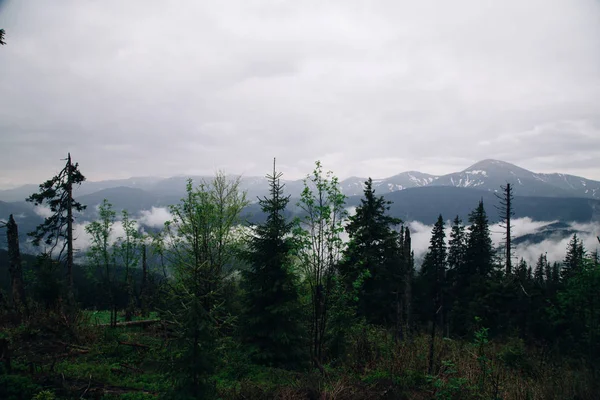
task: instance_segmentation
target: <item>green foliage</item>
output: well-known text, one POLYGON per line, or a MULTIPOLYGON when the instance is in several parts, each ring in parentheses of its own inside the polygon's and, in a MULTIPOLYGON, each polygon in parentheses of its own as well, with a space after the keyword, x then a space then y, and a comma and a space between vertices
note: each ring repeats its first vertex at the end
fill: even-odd
POLYGON ((73 185, 79 185, 86 180, 78 168, 78 163, 71 164, 70 154, 67 163, 63 169, 54 177, 39 185, 39 192, 31 195, 25 200, 37 206, 46 205, 50 208, 51 215, 45 218, 44 223, 38 226, 35 231, 29 234, 33 239, 33 244, 37 246, 42 242, 52 249, 49 253, 57 246, 61 244, 60 239, 67 240, 69 234, 66 230, 68 221, 68 215, 69 209, 81 212, 87 207, 69 198, 71 189, 73 185))
POLYGON ((322 164, 317 160, 313 173, 304 180, 304 188, 298 205, 304 214, 304 218, 296 220, 293 233, 297 246, 296 251, 304 278, 310 288, 310 296, 311 312, 309 333, 311 338, 311 357, 316 364, 321 363, 324 357, 323 351, 326 338, 329 317, 330 299, 334 285, 334 279, 335 269, 341 258, 344 245, 341 236, 343 232, 343 222, 346 216, 346 212, 344 208, 345 197, 340 191, 338 179, 331 172, 323 173, 322 164))
POLYGON ((42 390, 34 396, 33 396, 32 400, 56 400, 57 398, 53 391, 48 390, 42 390))
POLYGON ((458 371, 454 363, 451 361, 444 360, 442 363, 442 367, 440 373, 436 376, 428 376, 427 380, 434 390, 434 398, 442 400, 447 400, 460 399, 464 398, 466 393, 469 389, 467 378, 457 376, 458 371))
POLYGON ((41 387, 37 384, 29 377, 18 375, 9 375, 0 373, 0 399, 7 400, 29 400, 41 390, 41 387))
POLYGON ((231 319, 223 306, 223 290, 224 267, 231 262, 236 251, 233 227, 239 220, 240 212, 247 203, 244 193, 239 192, 239 179, 229 181, 224 174, 219 174, 211 183, 203 182, 196 189, 189 180, 186 189, 186 198, 182 199, 180 204, 170 207, 174 219, 166 224, 163 238, 165 255, 171 264, 174 278, 165 288, 161 315, 176 331, 176 339, 169 343, 168 372, 174 383, 176 396, 211 397, 215 394, 211 377, 218 363, 217 339, 224 326, 231 326, 231 319))

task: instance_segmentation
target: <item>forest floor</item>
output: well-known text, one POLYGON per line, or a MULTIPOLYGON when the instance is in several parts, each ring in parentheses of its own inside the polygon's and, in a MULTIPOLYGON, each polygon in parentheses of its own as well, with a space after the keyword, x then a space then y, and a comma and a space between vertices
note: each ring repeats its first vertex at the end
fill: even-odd
MULTIPOLYGON (((435 341, 435 369, 428 375, 429 338, 425 335, 416 335, 409 341, 397 343, 383 330, 370 328, 355 337, 343 362, 324 365, 323 370, 296 372, 257 366, 250 363, 233 341, 223 343, 221 365, 211 380, 219 399, 225 399, 458 399, 597 399, 588 371, 573 364, 558 364, 542 351, 528 348, 520 340, 471 342, 445 339, 435 341)), ((0 366, 0 399, 7 400, 102 399, 155 399, 170 391, 174 383, 167 378, 165 366, 171 355, 169 345, 172 338, 167 327, 158 321, 154 313, 148 319, 155 322, 138 326, 125 324, 115 328, 104 326, 109 320, 108 312, 90 312, 82 313, 82 324, 70 333, 67 324, 61 325, 61 315, 52 315, 20 324, 3 324, 0 328, 0 339, 9 344, 11 370, 7 371, 6 356, 0 355, 0 365, 4 359, 4 371, 0 366)))

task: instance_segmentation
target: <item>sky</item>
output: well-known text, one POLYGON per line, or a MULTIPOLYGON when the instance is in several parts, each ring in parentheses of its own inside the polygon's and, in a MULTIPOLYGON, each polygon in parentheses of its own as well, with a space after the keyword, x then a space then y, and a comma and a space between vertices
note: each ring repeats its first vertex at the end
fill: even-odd
POLYGON ((210 174, 217 170, 238 174, 262 176, 270 170, 273 156, 287 179, 298 179, 308 174, 317 159, 341 178, 357 176, 387 177, 410 169, 439 175, 461 170, 484 158, 500 159, 537 172, 563 172, 600 180, 600 0, 408 0, 229 0, 207 1, 185 0, 0 0, 0 28, 5 28, 7 45, 0 48, 0 189, 46 180, 59 169, 69 151, 90 181, 133 177, 210 174))

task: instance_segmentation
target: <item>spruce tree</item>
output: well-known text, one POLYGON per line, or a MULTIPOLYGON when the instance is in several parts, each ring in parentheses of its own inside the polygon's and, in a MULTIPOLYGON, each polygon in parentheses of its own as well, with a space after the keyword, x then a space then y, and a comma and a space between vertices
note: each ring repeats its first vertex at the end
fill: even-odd
MULTIPOLYGON (((465 227, 457 214, 453 221, 450 234, 450 238, 448 244, 447 271, 446 278, 446 295, 447 315, 451 314, 454 303, 459 294, 458 289, 460 283, 459 276, 464 270, 466 246, 466 238, 465 227)), ((451 329, 450 324, 450 319, 447 317, 446 330, 446 335, 449 335, 451 329)))
POLYGON ((445 240, 444 223, 443 217, 440 215, 432 230, 429 249, 421 269, 421 277, 423 284, 425 299, 430 299, 427 303, 431 317, 431 330, 428 373, 433 374, 434 358, 434 345, 437 325, 443 325, 442 311, 443 307, 443 290, 445 277, 447 258, 447 252, 445 240))
POLYGON ((401 223, 400 219, 387 215, 391 202, 387 201, 381 196, 376 196, 372 186, 372 180, 370 177, 365 183, 364 196, 354 215, 350 217, 346 229, 350 239, 344 255, 344 259, 339 268, 345 280, 348 287, 352 287, 356 281, 366 273, 362 289, 359 295, 359 314, 365 317, 369 322, 383 324, 393 319, 393 303, 390 293, 394 291, 393 282, 394 271, 399 253, 398 233, 392 227, 401 223))
POLYGON ((563 268, 561 272, 561 277, 564 282, 573 276, 579 271, 584 260, 586 254, 585 250, 583 246, 583 242, 578 238, 577 234, 574 234, 567 247, 567 251, 565 259, 563 263, 563 268))
POLYGON ((412 249, 412 243, 410 231, 407 226, 405 227, 403 237, 400 242, 401 246, 401 251, 402 269, 404 277, 403 282, 404 289, 403 294, 403 308, 404 314, 403 318, 404 324, 403 331, 405 336, 410 338, 412 327, 413 293, 413 283, 415 271, 414 266, 414 252, 412 249))
POLYGON ((535 270, 534 273, 534 279, 535 283, 539 286, 543 286, 545 281, 544 276, 547 272, 548 268, 548 263, 545 254, 540 254, 540 255, 536 264, 535 270))
POLYGON ((468 272, 471 274, 477 274, 483 277, 487 277, 492 271, 494 264, 494 253, 490 233, 488 220, 484 206, 482 199, 478 206, 469 216, 469 225, 466 243, 465 260, 468 272))
POLYGON ((492 317, 495 311, 492 306, 495 301, 490 295, 489 285, 494 269, 494 255, 487 216, 482 201, 480 201, 478 207, 470 213, 469 218, 470 225, 466 237, 466 244, 463 263, 454 272, 454 299, 451 319, 455 332, 462 335, 470 332, 475 317, 479 317, 487 321, 489 317, 492 317))
POLYGON ((249 250, 244 254, 251 267, 244 273, 244 285, 246 290, 244 335, 247 343, 252 346, 254 359, 261 364, 278 367, 293 368, 300 366, 303 356, 301 328, 299 320, 299 295, 291 258, 294 245, 291 235, 294 222, 287 222, 285 212, 290 196, 284 196, 284 186, 280 180, 282 173, 277 173, 274 161, 272 174, 268 175, 271 196, 259 199, 259 205, 268 218, 263 224, 254 226, 254 232, 248 243, 249 250))

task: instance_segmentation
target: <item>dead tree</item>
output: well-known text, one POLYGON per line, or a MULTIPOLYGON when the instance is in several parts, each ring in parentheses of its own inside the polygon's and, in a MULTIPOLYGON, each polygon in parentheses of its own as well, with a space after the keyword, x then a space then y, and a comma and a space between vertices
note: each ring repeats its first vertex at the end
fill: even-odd
POLYGON ((502 195, 496 195, 500 202, 496 207, 500 214, 500 226, 504 229, 503 236, 504 234, 505 256, 505 268, 507 277, 512 271, 512 235, 511 231, 512 227, 511 223, 511 219, 514 215, 513 206, 513 201, 514 197, 512 187, 510 183, 507 183, 506 186, 501 186, 502 191, 502 195))
POLYGON ((8 269, 11 282, 11 298, 14 309, 20 314, 23 312, 27 313, 26 301, 23 278, 21 257, 20 253, 18 227, 11 213, 8 222, 1 224, 0 227, 7 228, 8 260, 9 258, 8 269))
POLYGON ((23 278, 21 257, 20 252, 19 242, 18 227, 14 219, 12 213, 6 225, 7 231, 8 252, 9 260, 9 272, 11 279, 11 289, 13 305, 18 311, 25 310, 26 312, 26 301, 23 278))

